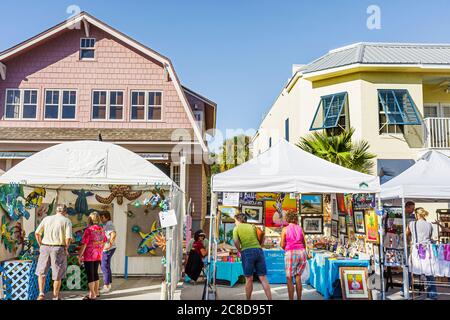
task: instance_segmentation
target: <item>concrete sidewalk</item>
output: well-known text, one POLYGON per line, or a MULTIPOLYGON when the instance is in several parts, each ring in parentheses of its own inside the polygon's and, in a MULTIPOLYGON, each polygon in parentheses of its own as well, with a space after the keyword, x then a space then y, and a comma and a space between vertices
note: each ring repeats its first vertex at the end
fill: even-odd
MULTIPOLYGON (((245 293, 245 284, 236 284, 233 288, 225 285, 217 285, 217 300, 246 300, 245 293)), ((181 289, 180 300, 201 300, 204 286, 204 280, 200 280, 196 284, 192 283, 183 283, 181 289)), ((287 285, 271 285, 272 296, 273 300, 288 300, 287 285)), ((310 286, 304 286, 303 289, 302 300, 323 300, 323 298, 315 289, 310 286)), ((259 282, 254 282, 254 286, 252 298, 254 300, 265 300, 267 299, 264 293, 262 286, 259 282)))

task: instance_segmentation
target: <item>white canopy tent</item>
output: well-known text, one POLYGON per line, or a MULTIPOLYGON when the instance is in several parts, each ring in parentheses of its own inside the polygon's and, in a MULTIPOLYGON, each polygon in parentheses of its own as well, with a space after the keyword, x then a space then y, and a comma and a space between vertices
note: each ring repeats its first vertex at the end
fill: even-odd
MULTIPOLYGON (((421 202, 437 202, 450 201, 450 158, 440 152, 432 150, 426 153, 411 167, 396 177, 382 185, 382 190, 380 196, 383 201, 397 199, 402 199, 403 217, 403 230, 404 256, 407 257, 406 217, 405 212, 405 200, 413 200, 421 202)), ((407 259, 403 272, 403 279, 405 298, 409 299, 409 292, 408 261, 407 259)))
MULTIPOLYGON (((294 193, 377 193, 381 192, 379 177, 369 175, 354 171, 332 163, 317 157, 284 140, 280 140, 276 145, 249 161, 230 170, 213 176, 211 180, 212 198, 211 196, 210 252, 212 241, 212 227, 215 223, 217 208, 217 192, 257 192, 294 193)), ((209 262, 212 256, 208 256, 209 262)))
POLYGON ((365 174, 348 169, 317 157, 284 140, 281 141, 265 152, 245 163, 230 170, 212 177, 212 192, 263 192, 334 193, 380 193, 380 185, 378 177, 365 174))
POLYGON ((382 200, 399 199, 403 198, 408 199, 415 199, 424 202, 446 199, 450 199, 450 158, 443 154, 437 151, 430 151, 425 154, 412 166, 401 174, 382 185, 381 196, 382 200))
POLYGON ((109 185, 130 185, 137 189, 148 189, 157 185, 170 191, 170 206, 176 211, 178 225, 166 230, 167 243, 166 260, 166 288, 163 288, 169 299, 173 297, 174 290, 181 276, 182 242, 183 236, 183 224, 185 216, 184 194, 172 180, 155 166, 140 156, 127 149, 111 143, 96 141, 78 141, 58 144, 41 151, 24 160, 0 176, 0 184, 17 183, 27 186, 38 187, 44 187, 59 192, 63 190, 71 190, 76 187, 94 191, 108 190, 109 185))
POLYGON ((96 141, 78 141, 58 144, 41 151, 24 160, 0 176, 0 183, 7 183, 14 182, 29 185, 40 185, 55 188, 71 185, 90 185, 94 188, 103 189, 109 185, 155 185, 176 186, 174 182, 156 167, 145 159, 127 149, 111 143, 96 141))

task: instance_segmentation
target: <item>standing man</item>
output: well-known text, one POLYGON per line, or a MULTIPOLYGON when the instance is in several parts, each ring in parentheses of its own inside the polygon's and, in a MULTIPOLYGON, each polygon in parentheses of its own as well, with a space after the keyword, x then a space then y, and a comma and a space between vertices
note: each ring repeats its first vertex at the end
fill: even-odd
POLYGON ((235 217, 235 222, 236 226, 233 231, 233 238, 236 248, 241 253, 242 265, 244 274, 246 281, 245 291, 247 300, 251 300, 253 288, 253 274, 256 272, 262 284, 265 293, 268 299, 272 300, 271 290, 268 282, 266 278, 267 273, 265 259, 263 251, 261 247, 263 240, 259 241, 256 231, 256 227, 250 224, 246 223, 246 216, 243 214, 237 214, 235 217))
POLYGON ((45 300, 45 294, 44 292, 46 276, 50 267, 52 268, 53 290, 53 300, 60 300, 60 296, 61 280, 66 276, 68 249, 72 239, 72 223, 67 217, 67 206, 60 204, 56 208, 56 214, 54 215, 45 217, 35 231, 36 238, 40 248, 40 253, 36 270, 36 274, 38 277, 39 295, 38 300, 45 300))
POLYGON ((112 276, 111 265, 111 260, 116 250, 116 244, 115 246, 116 236, 116 230, 111 220, 111 214, 107 211, 102 211, 100 214, 100 218, 103 225, 103 228, 107 238, 107 241, 104 246, 101 264, 101 268, 103 276, 104 284, 103 288, 100 293, 107 293, 111 291, 112 276))

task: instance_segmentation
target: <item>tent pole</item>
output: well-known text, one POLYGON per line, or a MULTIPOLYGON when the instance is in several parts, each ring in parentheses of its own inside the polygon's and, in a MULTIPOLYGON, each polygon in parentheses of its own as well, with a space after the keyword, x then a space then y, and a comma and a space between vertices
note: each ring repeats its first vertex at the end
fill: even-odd
MULTIPOLYGON (((213 237, 213 232, 216 228, 213 228, 213 224, 215 224, 217 205, 217 193, 216 193, 211 190, 210 216, 209 234, 208 255, 208 261, 207 288, 205 300, 209 300, 209 293, 208 295, 209 286, 211 282, 211 270, 213 270, 212 275, 214 278, 215 276, 215 271, 214 273, 215 266, 211 269, 212 242, 214 241, 215 235, 213 237)), ((214 260, 215 262, 216 258, 214 255, 214 260)), ((212 189, 212 184, 211 187, 212 189)), ((214 283, 215 285, 215 280, 214 283)))
MULTIPOLYGON (((385 289, 384 268, 384 239, 383 220, 381 215, 381 223, 379 223, 380 244, 379 257, 380 276, 381 286, 381 300, 385 300, 385 289)), ((383 208, 380 195, 378 192, 377 196, 378 200, 378 208, 379 212, 382 212, 383 208)))
POLYGON ((406 220, 405 203, 405 199, 403 195, 402 198, 402 210, 403 230, 404 252, 404 257, 403 278, 403 290, 405 299, 409 300, 409 276, 408 255, 407 245, 406 226, 406 220))

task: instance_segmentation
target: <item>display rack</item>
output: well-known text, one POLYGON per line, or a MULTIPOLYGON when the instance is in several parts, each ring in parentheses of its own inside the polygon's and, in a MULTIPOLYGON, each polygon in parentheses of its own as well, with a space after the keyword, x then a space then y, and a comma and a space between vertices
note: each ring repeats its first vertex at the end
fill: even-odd
MULTIPOLYGON (((449 229, 450 229, 450 209, 439 209, 436 211, 438 220, 440 224, 441 225, 449 229)), ((442 243, 450 243, 450 232, 447 232, 443 231, 441 226, 438 227, 439 233, 439 242, 442 243)))

